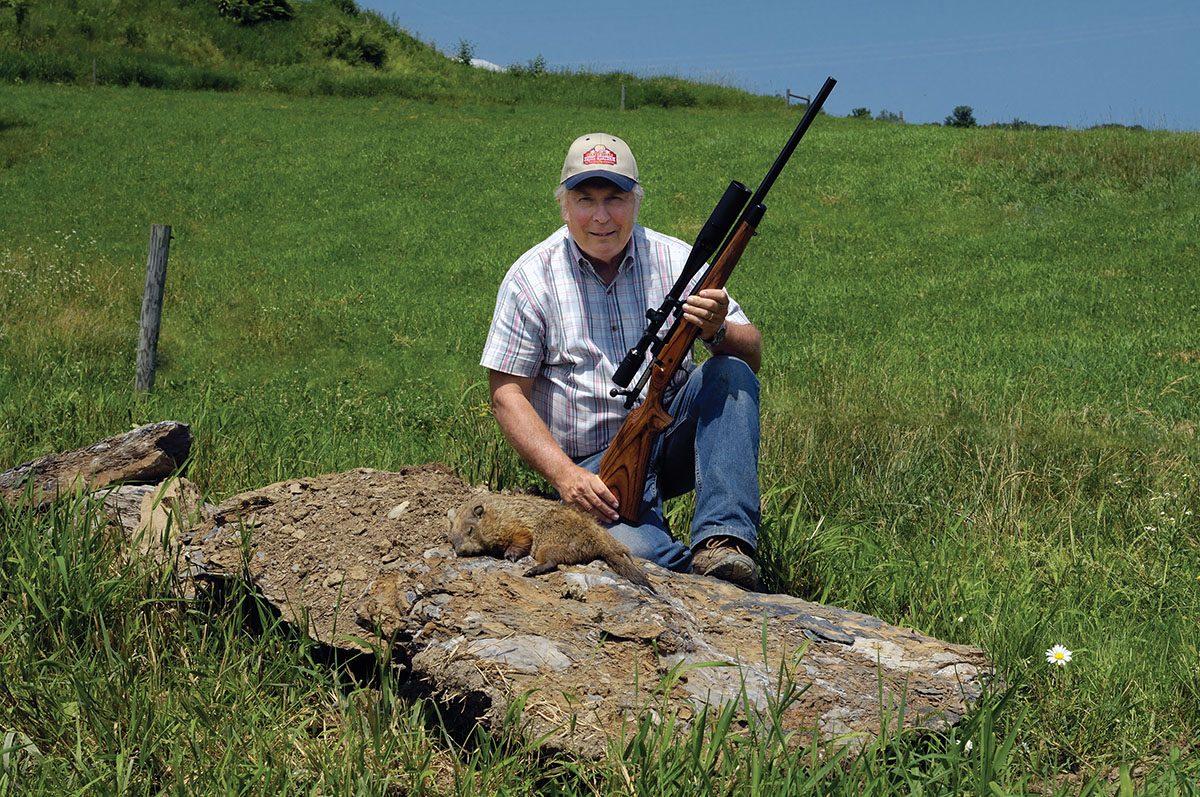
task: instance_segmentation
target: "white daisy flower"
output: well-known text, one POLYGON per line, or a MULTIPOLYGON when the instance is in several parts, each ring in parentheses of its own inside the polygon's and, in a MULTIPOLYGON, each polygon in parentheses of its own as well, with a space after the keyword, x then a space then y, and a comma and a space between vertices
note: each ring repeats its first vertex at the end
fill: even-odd
POLYGON ((1046 659, 1047 663, 1062 666, 1071 661, 1072 656, 1072 652, 1059 643, 1046 651, 1046 659))

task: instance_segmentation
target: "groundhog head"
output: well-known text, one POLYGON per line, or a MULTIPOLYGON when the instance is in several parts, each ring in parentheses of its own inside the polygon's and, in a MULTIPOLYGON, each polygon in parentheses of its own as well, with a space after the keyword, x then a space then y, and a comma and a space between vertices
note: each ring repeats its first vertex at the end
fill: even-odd
POLYGON ((463 556, 479 555, 487 552, 487 544, 480 533, 479 524, 485 513, 485 507, 481 497, 473 496, 456 509, 449 509, 448 514, 450 539, 457 555, 463 556))

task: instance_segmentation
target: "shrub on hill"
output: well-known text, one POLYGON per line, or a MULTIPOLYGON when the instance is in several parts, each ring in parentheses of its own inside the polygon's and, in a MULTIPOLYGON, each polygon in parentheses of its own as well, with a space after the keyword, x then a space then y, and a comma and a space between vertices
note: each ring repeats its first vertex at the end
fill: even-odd
POLYGON ((548 70, 547 62, 543 55, 539 54, 535 59, 531 59, 524 64, 514 63, 510 65, 507 70, 509 74, 520 77, 525 76, 538 77, 547 74, 548 70))
POLYGON ((344 15, 353 17, 359 15, 360 9, 354 0, 327 0, 331 5, 340 11, 344 15))
POLYGON ((287 0, 216 0, 217 8, 221 16, 232 19, 243 25, 250 25, 269 20, 282 20, 291 19, 294 12, 287 0))
POLYGON ((382 40, 369 31, 353 30, 343 22, 339 22, 324 30, 320 37, 320 44, 327 55, 337 58, 351 65, 368 64, 377 68, 383 67, 387 59, 387 48, 382 40))

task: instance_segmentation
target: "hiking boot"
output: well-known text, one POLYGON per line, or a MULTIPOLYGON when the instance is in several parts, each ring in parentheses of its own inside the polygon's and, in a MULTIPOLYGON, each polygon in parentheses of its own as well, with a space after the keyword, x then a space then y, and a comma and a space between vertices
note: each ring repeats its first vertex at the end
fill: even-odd
POLYGON ((723 580, 749 591, 761 591, 761 584, 757 566, 753 558, 745 552, 744 544, 732 538, 726 537, 713 537, 706 540, 702 548, 693 554, 692 567, 695 574, 709 576, 723 580))

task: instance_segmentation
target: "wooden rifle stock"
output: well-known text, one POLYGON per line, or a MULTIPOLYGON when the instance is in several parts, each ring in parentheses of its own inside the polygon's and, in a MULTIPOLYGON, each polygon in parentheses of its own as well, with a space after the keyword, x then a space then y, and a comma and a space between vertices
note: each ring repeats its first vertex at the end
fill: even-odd
MULTIPOLYGON (((691 350, 700 329, 693 324, 681 321, 674 328, 653 362, 644 401, 630 412, 602 457, 598 473, 601 479, 618 498, 618 511, 623 520, 634 524, 639 516, 651 452, 658 435, 668 427, 673 419, 664 406, 664 393, 679 365, 691 350)), ((755 231, 761 213, 750 214, 740 222, 724 251, 695 289, 694 294, 706 288, 723 288, 755 231)))

